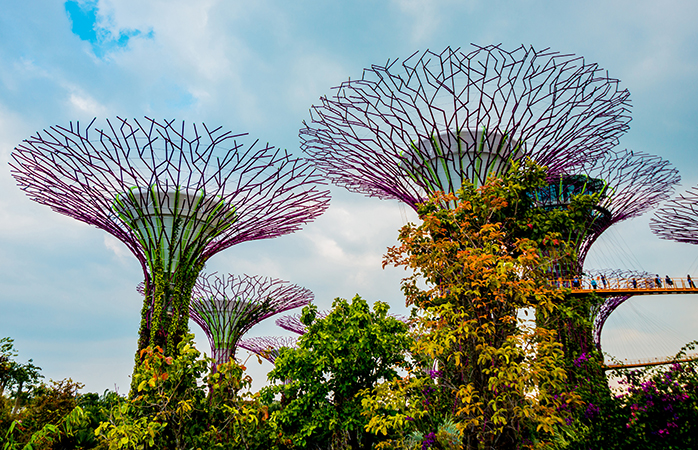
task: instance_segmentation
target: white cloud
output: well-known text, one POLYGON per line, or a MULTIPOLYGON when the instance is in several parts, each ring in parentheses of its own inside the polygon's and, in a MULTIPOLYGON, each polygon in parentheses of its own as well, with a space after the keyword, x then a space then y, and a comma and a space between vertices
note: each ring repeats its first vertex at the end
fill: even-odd
POLYGON ((119 259, 123 261, 135 258, 133 255, 123 243, 111 235, 105 232, 104 237, 104 243, 105 247, 114 253, 119 259))
MULTIPOLYGON (((451 19, 455 4, 459 6, 459 10, 464 7, 469 10, 479 1, 475 0, 464 1, 445 0, 391 0, 405 15, 411 18, 407 28, 411 41, 420 44, 429 42, 440 30, 444 21, 451 19)), ((461 43, 452 43, 456 48, 461 43)), ((468 18, 464 18, 463 23, 468 18)))
POLYGON ((69 102, 71 106, 76 111, 73 113, 79 117, 91 116, 96 117, 103 117, 108 113, 108 109, 90 96, 84 93, 72 92, 69 97, 69 102))

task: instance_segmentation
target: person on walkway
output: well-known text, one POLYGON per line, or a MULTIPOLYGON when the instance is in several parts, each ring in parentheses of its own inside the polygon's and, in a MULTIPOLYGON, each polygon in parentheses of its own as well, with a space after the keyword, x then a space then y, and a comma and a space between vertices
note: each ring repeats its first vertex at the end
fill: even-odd
POLYGON ((660 276, 657 274, 656 273, 655 283, 657 288, 661 288, 662 286, 662 284, 660 276))
POLYGON ((637 281, 634 277, 632 280, 633 289, 637 289, 637 281))
POLYGON ((666 287, 669 288, 669 287, 673 287, 673 281, 667 274, 665 278, 666 283, 666 287))
POLYGON ((687 280, 689 287, 694 289, 696 288, 693 281, 692 280, 690 275, 687 275, 687 280))
POLYGON ((573 277, 572 286, 574 288, 579 288, 580 286, 580 282, 578 276, 573 277))
POLYGON ((591 281, 591 285, 594 290, 596 290, 598 286, 597 283, 596 279, 592 278, 591 281))
POLYGON ((604 275, 602 274, 600 277, 604 289, 607 289, 607 281, 604 275))

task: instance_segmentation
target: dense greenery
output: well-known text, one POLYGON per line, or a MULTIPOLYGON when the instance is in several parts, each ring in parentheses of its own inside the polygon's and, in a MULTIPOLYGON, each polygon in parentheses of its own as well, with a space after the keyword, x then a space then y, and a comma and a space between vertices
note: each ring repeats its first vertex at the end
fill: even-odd
POLYGON ((369 420, 361 414, 362 391, 375 386, 379 381, 395 379, 398 369, 406 366, 406 353, 408 348, 407 325, 395 318, 387 315, 389 305, 376 301, 372 311, 367 302, 357 295, 351 302, 337 298, 333 304, 333 309, 327 317, 319 319, 314 305, 304 308, 301 320, 307 327, 307 332, 300 338, 297 349, 282 349, 268 378, 277 384, 265 390, 267 403, 271 403, 274 394, 280 394, 280 404, 271 416, 288 438, 290 447, 321 449, 331 448, 370 449, 377 438, 364 430, 369 420))
MULTIPOLYGON (((233 363, 219 366, 217 372, 210 374, 209 359, 196 358, 197 351, 185 342, 181 358, 169 360, 158 350, 146 352, 149 369, 139 370, 140 397, 129 400, 109 392, 103 395, 78 393, 80 385, 69 380, 39 385, 30 391, 27 401, 17 414, 11 414, 15 402, 7 396, 0 397, 0 446, 3 450, 32 449, 136 449, 212 448, 233 449, 349 448, 346 440, 320 443, 316 441, 294 444, 298 429, 287 429, 275 414, 284 410, 281 402, 272 400, 265 406, 256 395, 244 392, 250 380, 242 375, 242 367, 233 363), (205 379, 214 384, 190 383, 197 374, 206 374, 205 379)), ((568 426, 557 429, 551 448, 631 450, 644 449, 696 449, 698 414, 698 362, 688 362, 622 373, 623 382, 615 395, 602 405, 586 404, 568 426)), ((432 370, 428 377, 398 378, 392 383, 378 384, 375 391, 360 391, 366 422, 375 418, 385 423, 386 413, 401 402, 385 396, 387 390, 402 389, 412 411, 423 408, 425 415, 401 418, 403 424, 421 423, 410 432, 377 433, 373 448, 385 447, 399 440, 405 448, 461 449, 461 429, 448 417, 451 412, 439 391, 440 373, 432 370)), ((349 427, 338 423, 333 430, 344 437, 349 427)), ((327 436, 328 423, 317 422, 323 429, 316 432, 327 436)), ((297 418, 297 423, 311 423, 313 417, 297 418)), ((400 421, 399 414, 391 415, 395 427, 400 421)), ((686 349, 695 350, 695 342, 686 349)), ((580 359, 580 367, 587 363, 580 359)))
POLYGON ((111 392, 80 394, 81 384, 69 380, 42 382, 41 369, 31 362, 20 363, 11 338, 0 339, 0 450, 37 449, 279 449, 386 449, 443 450, 547 448, 581 450, 689 449, 698 447, 698 362, 678 362, 697 346, 690 343, 674 364, 632 371, 615 371, 618 387, 611 391, 601 356, 590 344, 591 319, 589 313, 600 300, 596 297, 575 297, 552 281, 575 264, 577 242, 590 224, 598 193, 573 195, 564 206, 541 207, 535 196, 548 183, 543 169, 526 163, 478 188, 467 184, 456 194, 437 194, 420 208, 421 225, 407 224, 400 232, 399 245, 388 250, 384 263, 413 269, 401 286, 413 315, 403 321, 389 315, 388 304, 376 301, 372 307, 358 295, 351 300, 335 299, 331 313, 321 318, 315 306, 304 308, 301 319, 307 330, 295 348, 282 349, 269 376, 270 384, 259 393, 250 392, 251 380, 236 361, 216 365, 194 348, 191 335, 184 336, 175 351, 164 351, 159 345, 141 348, 129 398, 111 392))
POLYGON ((568 211, 537 209, 531 194, 546 184, 545 172, 534 166, 527 166, 477 188, 466 183, 457 196, 438 194, 419 209, 421 225, 406 225, 400 233, 401 246, 390 249, 384 263, 413 268, 414 275, 402 281, 408 304, 417 306, 416 334, 412 354, 415 360, 414 369, 405 379, 392 383, 393 387, 376 389, 377 399, 365 403, 373 410, 371 428, 375 431, 395 430, 402 434, 393 444, 400 448, 411 445, 445 445, 455 439, 446 429, 457 429, 459 436, 450 446, 458 445, 468 449, 489 448, 514 449, 529 441, 531 445, 549 442, 569 417, 569 410, 580 400, 566 385, 562 347, 556 340, 556 333, 533 319, 534 311, 545 320, 564 301, 564 292, 548 283, 551 271, 562 260, 574 257, 573 249, 562 239, 559 230, 574 227, 573 207, 568 211), (519 316, 520 311, 527 311, 531 317, 523 321, 519 316), (422 280, 427 282, 426 288, 419 287, 422 280), (443 204, 456 206, 442 209, 443 204))

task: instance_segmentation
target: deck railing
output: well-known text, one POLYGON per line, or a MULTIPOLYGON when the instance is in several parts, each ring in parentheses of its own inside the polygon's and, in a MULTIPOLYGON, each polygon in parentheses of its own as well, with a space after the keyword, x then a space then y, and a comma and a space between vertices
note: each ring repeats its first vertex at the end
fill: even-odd
POLYGON ((687 293, 698 292, 695 281, 684 278, 669 278, 667 282, 667 277, 649 278, 608 278, 604 279, 600 277, 577 277, 579 278, 567 279, 559 278, 555 280, 550 280, 551 286, 561 288, 568 288, 575 292, 590 292, 595 291, 606 294, 621 293, 639 294, 656 293, 687 293))
POLYGON ((688 354, 683 358, 679 359, 667 358, 655 358, 651 359, 630 361, 626 360, 620 363, 614 362, 605 365, 605 370, 610 370, 628 368, 634 368, 652 366, 674 364, 674 363, 689 362, 698 360, 698 354, 688 354))

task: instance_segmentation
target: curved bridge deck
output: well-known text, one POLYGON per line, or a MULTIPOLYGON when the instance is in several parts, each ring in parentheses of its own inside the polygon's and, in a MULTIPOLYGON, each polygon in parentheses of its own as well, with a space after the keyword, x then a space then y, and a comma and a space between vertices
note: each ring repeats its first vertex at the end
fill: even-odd
POLYGON ((683 358, 679 359, 667 358, 657 358, 649 360, 625 361, 620 363, 614 362, 605 365, 604 370, 609 370, 624 369, 663 365, 687 362, 690 362, 698 360, 698 354, 688 354, 683 358))
POLYGON ((685 278, 670 278, 671 283, 667 283, 666 278, 608 278, 605 282, 599 278, 594 278, 597 287, 593 286, 591 278, 585 277, 577 279, 564 279, 552 280, 551 284, 555 287, 569 288, 573 294, 587 294, 594 292, 603 297, 669 294, 687 294, 698 293, 698 281, 690 281, 685 278))

